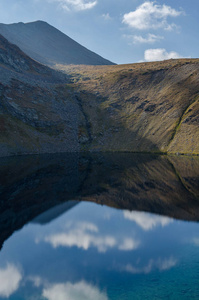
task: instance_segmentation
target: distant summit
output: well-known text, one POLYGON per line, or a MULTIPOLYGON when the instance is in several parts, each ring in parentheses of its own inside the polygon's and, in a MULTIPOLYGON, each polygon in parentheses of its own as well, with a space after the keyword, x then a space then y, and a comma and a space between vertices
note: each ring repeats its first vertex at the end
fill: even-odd
POLYGON ((74 64, 97 65, 113 65, 113 63, 105 59, 93 52, 82 46, 66 35, 54 27, 43 21, 35 21, 37 22, 25 23, 5 24, 0 24, 0 32, 7 40, 13 44, 15 44, 28 55, 35 60, 41 63, 49 66, 53 66, 57 64, 74 64))

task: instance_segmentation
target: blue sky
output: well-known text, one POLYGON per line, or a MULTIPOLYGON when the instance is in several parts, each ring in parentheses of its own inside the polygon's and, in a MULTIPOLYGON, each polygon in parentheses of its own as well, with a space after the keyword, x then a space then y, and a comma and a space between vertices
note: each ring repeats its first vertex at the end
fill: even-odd
POLYGON ((164 0, 152 1, 130 0, 25 0, 0 0, 0 23, 29 22, 39 20, 43 20, 54 26, 87 48, 116 63, 132 63, 142 61, 149 61, 183 57, 190 57, 194 58, 198 57, 199 49, 199 0, 164 0))

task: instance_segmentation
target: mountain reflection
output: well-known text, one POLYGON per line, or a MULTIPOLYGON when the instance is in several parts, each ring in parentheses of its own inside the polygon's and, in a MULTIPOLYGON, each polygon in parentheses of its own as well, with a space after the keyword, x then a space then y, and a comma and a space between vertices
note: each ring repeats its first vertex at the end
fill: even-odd
POLYGON ((49 222, 65 211, 70 209, 80 201, 84 200, 117 208, 124 209, 124 217, 137 223, 145 230, 149 230, 158 224, 165 226, 170 220, 166 216, 173 218, 195 221, 199 221, 199 157, 172 157, 123 153, 99 154, 87 154, 67 153, 69 154, 47 155, 0 158, 0 246, 15 231, 31 220, 39 224, 49 222), (151 219, 145 214, 131 213, 132 210, 156 213, 163 216, 151 219), (56 213, 54 208, 50 213, 49 209, 58 206, 56 213), (70 202, 71 198, 76 202, 70 202))

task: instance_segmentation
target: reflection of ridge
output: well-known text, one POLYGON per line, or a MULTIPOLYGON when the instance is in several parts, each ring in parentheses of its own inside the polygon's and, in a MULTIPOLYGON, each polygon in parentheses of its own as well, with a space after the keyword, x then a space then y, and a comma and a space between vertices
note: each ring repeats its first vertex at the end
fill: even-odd
MULTIPOLYGON (((65 153, 67 154, 49 155, 27 156, 4 158, 0 158, 0 248, 4 241, 15 231, 23 227, 24 225, 50 209, 73 199, 93 202, 120 209, 149 212, 177 219, 192 221, 199 221, 199 157, 169 157, 154 155, 149 155, 125 153, 99 153, 91 154, 65 153)), ((53 215, 49 215, 46 220, 52 219, 53 215)), ((40 219, 39 223, 45 223, 45 221, 40 219)))
POLYGON ((30 222, 35 223, 43 225, 49 223, 60 216, 68 211, 81 202, 78 201, 67 201, 67 202, 56 206, 46 211, 35 218, 30 222))

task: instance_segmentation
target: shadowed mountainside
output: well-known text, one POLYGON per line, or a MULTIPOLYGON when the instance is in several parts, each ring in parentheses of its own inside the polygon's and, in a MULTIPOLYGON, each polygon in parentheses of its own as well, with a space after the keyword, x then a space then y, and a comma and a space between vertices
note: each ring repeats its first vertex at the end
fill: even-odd
POLYGON ((36 83, 41 85, 41 82, 46 83, 55 83, 60 81, 65 82, 67 81, 67 76, 63 76, 60 72, 57 72, 39 63, 32 59, 27 55, 17 46, 8 42, 8 41, 4 36, 0 35, 0 83, 9 84, 11 79, 15 79, 22 80, 28 83, 34 84, 36 83))
POLYGON ((35 21, 37 22, 23 23, 22 22, 8 25, 4 24, 0 24, 0 33, 9 41, 19 46, 27 55, 41 63, 49 66, 53 66, 57 64, 76 64, 99 65, 109 65, 114 64, 93 52, 87 49, 76 42, 63 33, 47 23, 43 21, 35 21))
POLYGON ((68 76, 40 64, 33 60, 24 53, 16 46, 10 43, 2 36, 0 36, 0 140, 1 144, 0 151, 0 156, 30 153, 74 151, 78 151, 79 147, 78 140, 78 119, 81 115, 78 106, 67 91, 65 85, 69 80, 68 76))
POLYGON ((160 214, 179 219, 193 221, 199 221, 199 157, 178 157, 174 156, 168 157, 164 156, 122 153, 82 155, 76 153, 65 154, 30 156, 0 158, 0 245, 15 231, 39 215, 55 206, 62 204, 69 200, 88 201, 121 209, 130 210, 145 211, 160 214))

